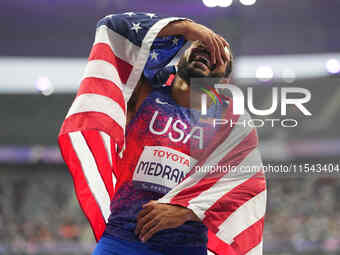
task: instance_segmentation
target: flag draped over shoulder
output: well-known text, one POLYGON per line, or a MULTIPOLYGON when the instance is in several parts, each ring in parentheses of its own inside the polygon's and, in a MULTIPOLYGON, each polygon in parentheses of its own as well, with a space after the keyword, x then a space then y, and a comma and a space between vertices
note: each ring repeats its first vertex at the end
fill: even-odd
POLYGON ((228 125, 223 125, 217 132, 214 140, 210 142, 204 153, 196 164, 187 175, 185 179, 157 202, 180 205, 192 209, 208 228, 208 248, 216 254, 262 254, 262 241, 263 227, 266 204, 266 185, 262 162, 258 148, 258 137, 255 129, 248 125, 250 118, 248 114, 238 115, 233 114, 233 104, 231 99, 224 119, 228 121, 228 125))
POLYGON ((143 72, 148 79, 152 80, 162 68, 168 64, 186 42, 182 37, 171 36, 167 37, 156 38, 157 34, 169 23, 184 18, 161 18, 151 13, 129 13, 110 15, 100 20, 97 25, 95 40, 87 64, 77 95, 67 114, 59 134, 58 140, 62 155, 69 168, 73 178, 76 194, 81 206, 91 225, 98 241, 103 232, 110 213, 110 202, 118 183, 124 179, 123 173, 120 173, 116 166, 116 159, 118 155, 124 148, 126 117, 126 104, 139 80, 143 72), (153 63, 154 59, 158 59, 156 67, 153 63))
MULTIPOLYGON (((116 160, 124 148, 127 103, 142 74, 153 82, 186 43, 182 36, 172 36, 156 38, 158 33, 169 23, 184 18, 162 18, 152 13, 129 13, 107 16, 98 22, 95 40, 79 90, 62 126, 58 140, 62 155, 69 168, 72 175, 78 200, 91 225, 97 241, 101 237, 110 213, 110 202, 115 192, 126 176, 117 169, 116 160)), ((201 218, 208 228, 208 248, 216 254, 262 254, 262 235, 266 196, 264 175, 260 171, 244 173, 240 171, 209 173, 202 174, 197 168, 210 165, 223 166, 261 166, 261 160, 258 152, 256 131, 251 128, 246 128, 237 125, 220 131, 216 140, 212 142, 202 158, 183 181, 162 198, 158 202, 178 204, 190 208, 201 218)), ((246 121, 248 115, 236 116, 232 114, 232 107, 228 107, 227 117, 239 122, 246 121)))

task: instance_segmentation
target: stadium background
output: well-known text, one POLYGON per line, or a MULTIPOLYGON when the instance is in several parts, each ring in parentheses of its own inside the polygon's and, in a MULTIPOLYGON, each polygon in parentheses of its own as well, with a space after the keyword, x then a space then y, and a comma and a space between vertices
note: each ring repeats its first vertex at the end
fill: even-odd
MULTIPOLYGON (((170 1, 102 0, 93 1, 39 0, 22 1, 16 0, 0 1, 0 118, 0 254, 90 254, 94 244, 93 236, 74 196, 72 181, 56 147, 58 130, 73 99, 94 38, 96 21, 107 14, 129 11, 144 11, 171 16, 185 16, 210 27, 230 41, 235 57, 235 70, 233 82, 243 87, 250 86, 259 88, 255 101, 261 108, 270 105, 270 86, 308 88, 313 96, 307 107, 314 115, 306 117, 294 109, 288 109, 289 115, 300 121, 297 128, 259 128, 261 148, 265 164, 280 165, 298 165, 324 163, 331 165, 339 164, 340 152, 339 118, 340 106, 340 68, 339 1, 306 0, 292 1, 249 0, 235 1, 221 0, 220 4, 229 7, 207 7, 214 4, 214 0, 174 0, 170 1)), ((307 172, 302 175, 291 175, 273 174, 268 177, 268 203, 264 235, 264 254, 340 254, 340 180, 336 171, 321 174, 307 172)))

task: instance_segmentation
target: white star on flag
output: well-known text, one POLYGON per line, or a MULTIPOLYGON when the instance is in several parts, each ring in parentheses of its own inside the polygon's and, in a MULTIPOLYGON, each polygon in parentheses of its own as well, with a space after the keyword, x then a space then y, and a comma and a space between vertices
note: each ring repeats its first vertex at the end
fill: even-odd
POLYGON ((156 16, 155 14, 151 13, 149 13, 145 14, 151 18, 151 19, 156 16))
POLYGON ((173 44, 176 45, 178 44, 179 39, 175 37, 172 41, 173 44))
POLYGON ((127 13, 123 13, 125 14, 131 17, 131 16, 136 15, 134 12, 125 12, 127 13))
POLYGON ((153 60, 153 59, 157 61, 158 61, 158 53, 155 51, 154 50, 151 54, 151 60, 153 60))
POLYGON ((133 26, 129 29, 137 31, 135 32, 138 33, 140 29, 142 29, 142 27, 140 25, 140 23, 132 23, 133 26))

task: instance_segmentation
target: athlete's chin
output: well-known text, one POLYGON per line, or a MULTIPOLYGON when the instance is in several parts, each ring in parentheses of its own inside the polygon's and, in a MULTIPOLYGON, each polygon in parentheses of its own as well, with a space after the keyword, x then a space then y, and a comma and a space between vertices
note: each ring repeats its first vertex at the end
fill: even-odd
MULTIPOLYGON (((178 68, 178 74, 189 86, 196 87, 196 86, 191 84, 193 80, 192 79, 202 78, 206 78, 210 77, 210 70, 206 70, 206 69, 199 66, 196 66, 192 63, 188 63, 184 61, 180 61, 178 68)), ((197 83, 198 82, 197 80, 193 83, 197 83)))
POLYGON ((189 74, 190 78, 205 78, 209 77, 209 73, 204 70, 203 70, 200 68, 190 68, 189 70, 189 74))

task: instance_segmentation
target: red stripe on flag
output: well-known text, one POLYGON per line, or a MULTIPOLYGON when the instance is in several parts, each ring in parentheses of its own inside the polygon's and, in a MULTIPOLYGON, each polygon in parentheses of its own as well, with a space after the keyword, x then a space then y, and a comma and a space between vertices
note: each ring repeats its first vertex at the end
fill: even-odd
POLYGON ((68 166, 72 176, 74 184, 76 194, 81 207, 84 213, 88 219, 95 235, 96 240, 98 241, 105 229, 105 220, 101 212, 100 208, 91 191, 89 187, 80 162, 75 151, 74 151, 72 143, 68 134, 64 134, 66 135, 59 136, 58 140, 60 149, 64 160, 68 166))
POLYGON ((247 253, 252 249, 258 245, 262 240, 263 232, 264 221, 264 217, 261 218, 261 219, 245 230, 235 237, 233 242, 231 245, 238 255, 243 255, 247 253))
POLYGON ((237 186, 230 191, 224 195, 213 204, 205 214, 205 218, 203 219, 203 223, 210 229, 216 233, 218 230, 217 226, 221 225, 226 219, 240 207, 245 203, 266 189, 266 185, 264 177, 262 173, 258 173, 260 174, 256 174, 243 183, 237 186))
MULTIPOLYGON (((171 199, 171 203, 178 204, 185 207, 189 206, 189 201, 193 198, 198 196, 204 191, 210 188, 222 177, 227 173, 223 171, 220 173, 214 173, 210 176, 206 176, 210 174, 209 173, 196 184, 194 186, 181 190, 176 196, 171 199)), ((255 129, 247 135, 248 136, 233 149, 220 161, 218 165, 238 166, 257 145, 257 138, 256 131, 255 129)))
POLYGON ((113 182, 112 177, 112 173, 113 173, 110 162, 108 156, 108 152, 105 148, 105 146, 101 136, 97 130, 88 130, 82 132, 87 144, 89 147, 95 159, 98 170, 105 185, 107 191, 110 197, 110 199, 112 199, 114 192, 113 182))
POLYGON ((207 248, 211 251, 218 255, 236 255, 236 254, 233 249, 230 245, 220 240, 214 233, 209 230, 208 231, 208 241, 207 248))
POLYGON ((93 129, 103 131, 111 137, 116 139, 114 143, 117 143, 120 148, 123 144, 124 140, 124 131, 119 124, 115 122, 112 118, 107 115, 103 113, 97 112, 83 112, 81 113, 73 114, 66 119, 63 124, 59 135, 62 135, 66 133, 78 131, 83 131, 93 129))
POLYGON ((94 45, 92 49, 89 57, 89 61, 92 60, 103 60, 108 62, 112 64, 117 70, 121 81, 125 84, 126 84, 132 70, 133 66, 116 56, 108 44, 104 43, 98 43, 94 45))
POLYGON ((114 101, 119 104, 123 111, 126 113, 124 96, 123 95, 121 89, 115 84, 111 81, 99 78, 89 77, 91 78, 86 78, 82 80, 81 85, 78 91, 77 96, 84 94, 96 94, 108 97, 112 99, 114 101))

